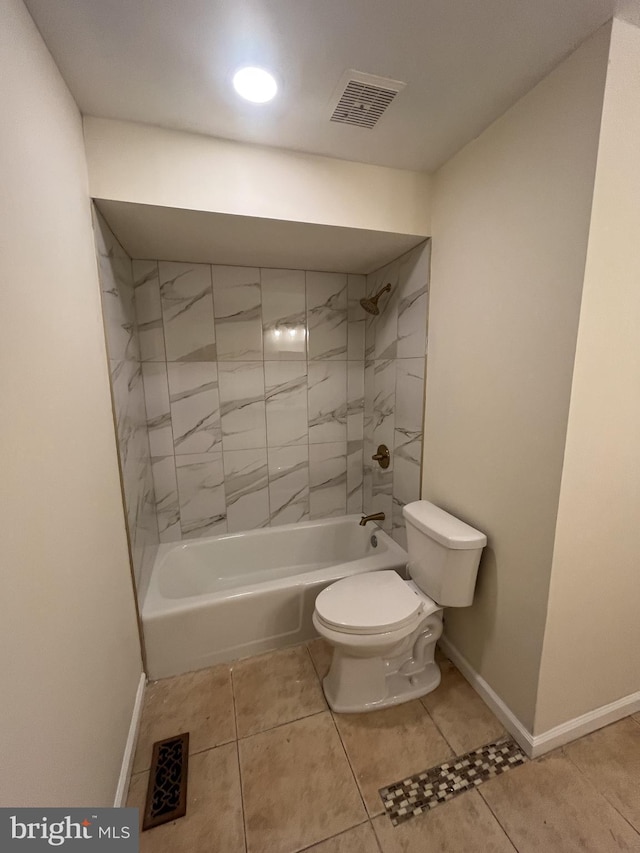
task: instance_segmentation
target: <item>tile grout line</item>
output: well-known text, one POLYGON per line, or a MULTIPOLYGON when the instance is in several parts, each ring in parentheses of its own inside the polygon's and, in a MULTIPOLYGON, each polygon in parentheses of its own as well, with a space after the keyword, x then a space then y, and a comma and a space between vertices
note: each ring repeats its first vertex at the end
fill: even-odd
MULTIPOLYGON (((361 799, 365 813, 369 819, 372 819, 365 801, 363 792, 353 766, 346 747, 336 722, 334 713, 329 707, 329 712, 331 716, 332 723, 337 733, 339 741, 356 785, 356 788, 361 799)), ((378 815, 374 815, 376 818, 378 815)))
POLYGON ((240 793, 240 805, 242 817, 244 847, 245 853, 248 851, 247 832, 245 810, 244 803, 243 776, 239 753, 240 748, 239 744, 237 718, 234 681, 233 676, 233 668, 229 667, 229 673, 233 711, 234 726, 236 737, 235 742, 237 764, 238 766, 240 793))
POLYGON ((366 818, 368 819, 346 829, 315 842, 302 848, 298 848, 290 853, 304 853, 307 851, 312 850, 315 846, 326 843, 328 841, 339 838, 341 836, 351 831, 368 823, 371 824, 371 818, 366 818))
MULTIPOLYGON (((485 798, 482 792, 478 789, 482 801, 487 808, 499 827, 506 837, 508 841, 517 853, 521 853, 519 849, 515 843, 511 838, 508 833, 505 827, 504 827, 492 808, 485 798)), ((492 780, 486 780, 490 782, 492 780)), ((479 786, 480 788, 483 786, 479 786)))
POLYGON ((559 751, 560 755, 568 760, 579 773, 589 787, 611 807, 630 827, 640 838, 640 830, 637 829, 626 816, 608 797, 606 793, 598 788, 592 780, 567 753, 562 746, 559 751))

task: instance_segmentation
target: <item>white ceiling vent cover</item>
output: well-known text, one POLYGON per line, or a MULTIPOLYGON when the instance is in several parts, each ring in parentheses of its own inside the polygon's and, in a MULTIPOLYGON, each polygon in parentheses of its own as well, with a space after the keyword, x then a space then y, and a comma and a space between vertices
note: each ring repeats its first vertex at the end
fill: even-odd
POLYGON ((361 72, 351 69, 343 76, 331 102, 333 107, 331 121, 370 129, 374 127, 398 93, 405 87, 406 83, 361 72))

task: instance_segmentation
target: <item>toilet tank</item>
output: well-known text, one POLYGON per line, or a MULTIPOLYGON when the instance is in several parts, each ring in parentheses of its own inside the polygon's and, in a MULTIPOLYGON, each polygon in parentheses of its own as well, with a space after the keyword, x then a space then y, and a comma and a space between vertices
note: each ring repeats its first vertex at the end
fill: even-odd
POLYGON ((467 606, 472 604, 480 556, 487 540, 484 534, 431 503, 427 501, 415 501, 404 506, 403 514, 406 521, 407 547, 409 558, 408 570, 412 579, 429 597, 442 606, 467 606))

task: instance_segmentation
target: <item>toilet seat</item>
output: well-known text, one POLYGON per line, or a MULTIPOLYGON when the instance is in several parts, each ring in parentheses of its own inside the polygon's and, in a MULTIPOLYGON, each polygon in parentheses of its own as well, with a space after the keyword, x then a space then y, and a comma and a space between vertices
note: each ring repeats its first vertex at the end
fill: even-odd
MULTIPOLYGON (((327 627, 337 632, 351 634, 381 634, 399 630, 407 626, 412 626, 431 610, 427 596, 419 595, 413 584, 406 583, 393 569, 356 575, 339 580, 322 591, 316 599, 316 614, 327 627)), ((434 609, 438 606, 432 603, 434 609)))

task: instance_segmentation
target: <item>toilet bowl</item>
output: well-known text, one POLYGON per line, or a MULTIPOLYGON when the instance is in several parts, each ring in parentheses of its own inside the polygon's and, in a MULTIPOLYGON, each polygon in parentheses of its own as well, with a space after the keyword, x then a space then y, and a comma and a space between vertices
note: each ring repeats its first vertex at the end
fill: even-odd
POLYGON ((317 597, 313 619, 315 630, 334 647, 331 668, 322 683, 329 706, 338 713, 353 713, 373 710, 405 702, 436 689, 440 682, 440 671, 434 659, 436 642, 441 635, 443 606, 464 606, 471 603, 481 551, 486 543, 485 535, 426 501, 419 501, 405 507, 409 556, 408 569, 411 579, 405 580, 393 570, 360 574, 340 580, 323 590, 317 597))

